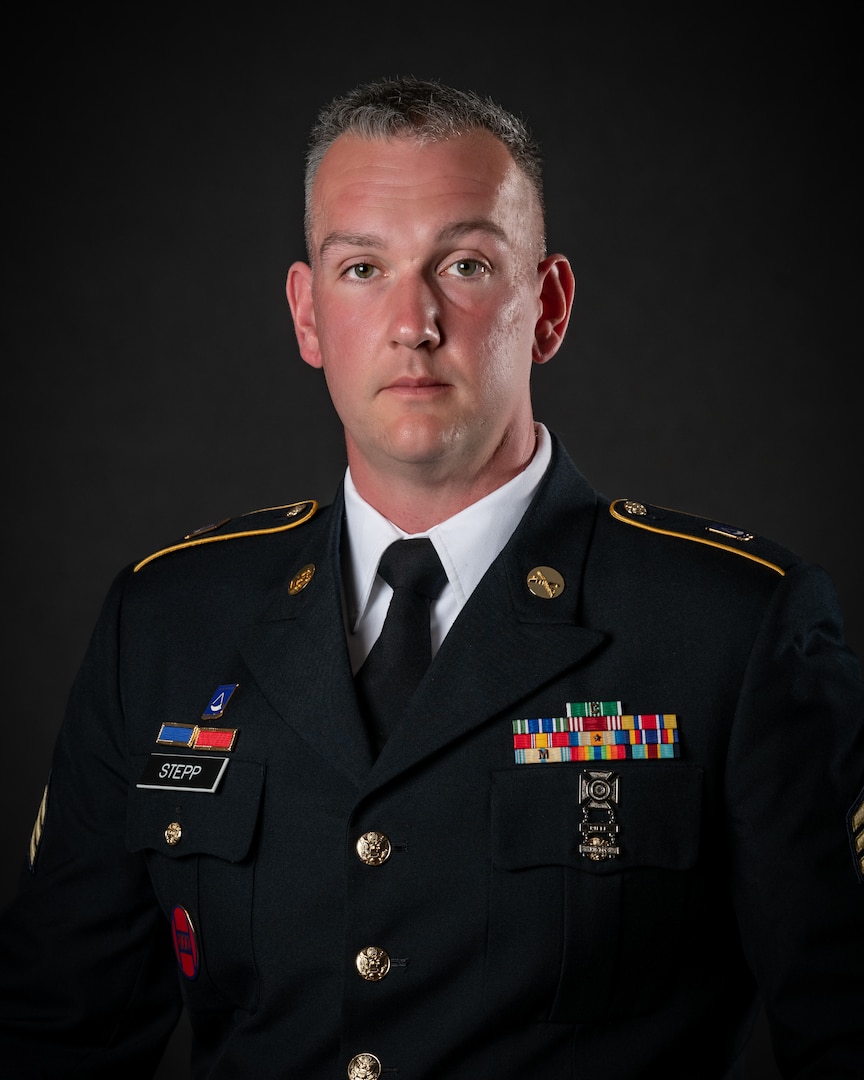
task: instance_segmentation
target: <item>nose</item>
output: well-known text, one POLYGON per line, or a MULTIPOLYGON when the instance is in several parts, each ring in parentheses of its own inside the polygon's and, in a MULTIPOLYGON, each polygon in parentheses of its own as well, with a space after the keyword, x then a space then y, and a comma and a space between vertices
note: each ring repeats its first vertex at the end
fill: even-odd
POLYGON ((431 283, 420 273, 403 275, 394 285, 387 298, 390 312, 391 337, 393 342, 413 350, 423 347, 434 348, 440 344, 441 337, 439 300, 431 283))

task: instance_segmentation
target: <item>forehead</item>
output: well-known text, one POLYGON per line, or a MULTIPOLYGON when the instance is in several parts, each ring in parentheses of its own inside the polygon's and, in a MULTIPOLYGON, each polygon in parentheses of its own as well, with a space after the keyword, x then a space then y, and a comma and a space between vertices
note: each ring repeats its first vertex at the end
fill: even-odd
POLYGON ((508 149, 489 132, 480 131, 437 142, 420 142, 415 137, 365 138, 350 133, 340 136, 325 153, 314 182, 312 196, 312 223, 317 245, 327 231, 349 227, 365 231, 380 228, 395 221, 418 217, 428 221, 431 227, 451 219, 490 217, 506 229, 525 217, 525 208, 537 205, 530 183, 515 163, 508 149))

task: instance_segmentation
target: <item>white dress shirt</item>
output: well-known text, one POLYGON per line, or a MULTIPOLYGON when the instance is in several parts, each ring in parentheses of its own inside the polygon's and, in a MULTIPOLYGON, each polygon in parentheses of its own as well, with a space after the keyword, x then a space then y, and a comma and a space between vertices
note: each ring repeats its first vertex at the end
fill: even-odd
POLYGON ((510 481, 448 519, 419 534, 405 533, 363 500, 355 488, 349 468, 346 472, 344 485, 347 543, 343 552, 343 568, 346 579, 344 601, 347 636, 353 671, 357 671, 380 633, 393 591, 376 572, 384 550, 395 540, 428 535, 436 549, 447 576, 447 582, 430 612, 433 656, 467 600, 491 564, 506 544, 527 509, 551 460, 551 438, 546 428, 538 422, 535 426, 537 437, 535 453, 526 468, 510 481))

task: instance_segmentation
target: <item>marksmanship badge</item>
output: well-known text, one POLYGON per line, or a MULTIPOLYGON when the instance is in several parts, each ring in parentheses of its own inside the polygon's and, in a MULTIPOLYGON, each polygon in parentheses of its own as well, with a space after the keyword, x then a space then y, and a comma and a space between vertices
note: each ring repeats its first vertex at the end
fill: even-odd
POLYGON ((621 853, 618 844, 619 826, 616 819, 619 796, 620 777, 610 771, 584 770, 580 777, 580 807, 582 811, 582 819, 579 828, 582 839, 578 849, 579 854, 596 862, 616 857, 621 853))

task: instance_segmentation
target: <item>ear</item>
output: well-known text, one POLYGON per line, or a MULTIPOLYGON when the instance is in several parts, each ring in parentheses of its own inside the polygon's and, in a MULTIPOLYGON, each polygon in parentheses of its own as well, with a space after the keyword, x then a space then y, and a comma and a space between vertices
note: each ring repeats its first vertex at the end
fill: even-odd
POLYGON ((286 294, 291 311, 300 352, 305 362, 315 368, 321 368, 323 364, 319 344, 312 295, 312 270, 306 263, 296 262, 289 268, 286 284, 286 294))
POLYGON ((561 255, 549 255, 538 265, 538 274, 540 285, 540 316, 536 325, 533 352, 533 361, 539 364, 545 363, 555 355, 563 340, 569 321, 575 293, 575 277, 568 259, 561 255))

